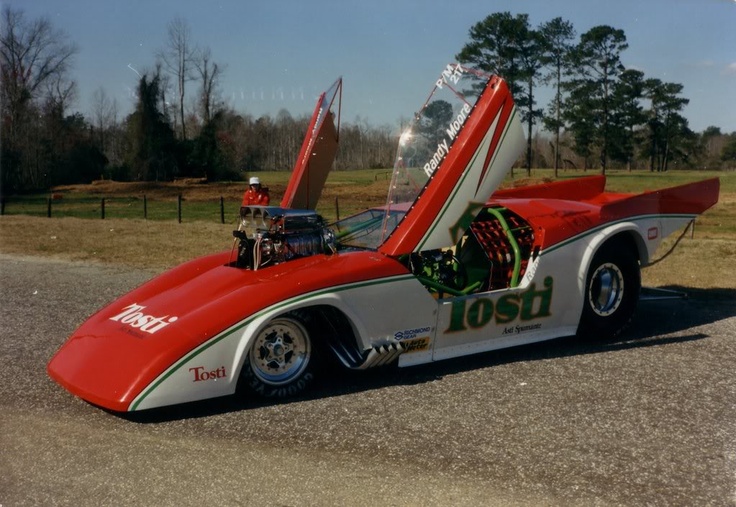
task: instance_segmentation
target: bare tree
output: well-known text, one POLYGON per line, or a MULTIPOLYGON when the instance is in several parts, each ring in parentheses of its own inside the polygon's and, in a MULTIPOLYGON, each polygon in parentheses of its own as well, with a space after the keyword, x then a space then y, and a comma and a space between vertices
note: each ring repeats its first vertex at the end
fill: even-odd
POLYGON ((224 68, 217 63, 212 61, 211 51, 210 48, 203 48, 198 54, 194 64, 200 79, 202 87, 200 91, 199 101, 203 123, 208 124, 212 117, 213 103, 215 99, 215 92, 224 68))
POLYGON ((63 32, 54 29, 48 19, 41 18, 29 23, 24 20, 22 11, 5 6, 2 11, 2 24, 4 28, 0 36, 0 64, 2 68, 3 98, 9 106, 13 107, 23 102, 38 98, 43 86, 50 80, 66 74, 74 56, 77 52, 77 47, 71 43, 63 32))
POLYGON ((111 160, 118 159, 111 154, 110 138, 117 125, 117 120, 118 108, 116 100, 108 98, 104 87, 98 87, 93 94, 91 118, 96 131, 97 142, 101 151, 111 160))
POLYGON ((167 96, 171 88, 170 77, 168 74, 163 73, 162 69, 164 65, 162 61, 158 60, 156 63, 154 68, 150 73, 157 78, 159 83, 159 92, 160 110, 166 120, 167 121, 171 122, 175 131, 180 122, 179 117, 179 108, 173 113, 170 112, 169 103, 167 96))
POLYGON ((49 106, 56 108, 61 115, 67 110, 69 106, 77 100, 77 89, 76 82, 68 79, 64 74, 58 74, 49 79, 45 84, 45 103, 49 106))
POLYGON ((38 141, 37 122, 41 99, 46 92, 46 99, 54 99, 62 107, 74 96, 74 83, 66 78, 78 48, 70 41, 65 33, 55 29, 47 18, 40 18, 29 22, 24 19, 23 12, 4 5, 0 21, 0 92, 2 107, 3 168, 2 175, 2 185, 11 189, 33 183, 25 177, 25 172, 38 169, 37 150, 32 145, 38 141))
POLYGON ((187 82, 194 79, 193 70, 193 64, 197 50, 192 44, 189 25, 183 18, 177 17, 169 23, 168 27, 166 44, 163 50, 156 55, 161 59, 166 70, 176 79, 178 96, 178 113, 182 139, 186 139, 186 127, 184 106, 185 98, 185 87, 187 82))

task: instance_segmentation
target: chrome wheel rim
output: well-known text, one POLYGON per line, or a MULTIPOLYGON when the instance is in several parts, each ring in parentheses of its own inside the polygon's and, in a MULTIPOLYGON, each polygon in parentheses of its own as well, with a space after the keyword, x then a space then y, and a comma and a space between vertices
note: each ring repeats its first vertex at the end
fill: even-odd
POLYGON ((624 279, 622 271, 614 264, 610 263, 606 263, 599 266, 592 275, 590 286, 588 292, 588 299, 591 309, 599 316, 608 316, 615 312, 619 307, 623 298, 624 290, 624 279))
POLYGON ((300 375, 306 368, 310 359, 311 351, 311 346, 306 329, 298 322, 291 319, 276 319, 267 325, 256 337, 249 353, 249 362, 254 375, 266 384, 275 385, 285 385, 300 375))

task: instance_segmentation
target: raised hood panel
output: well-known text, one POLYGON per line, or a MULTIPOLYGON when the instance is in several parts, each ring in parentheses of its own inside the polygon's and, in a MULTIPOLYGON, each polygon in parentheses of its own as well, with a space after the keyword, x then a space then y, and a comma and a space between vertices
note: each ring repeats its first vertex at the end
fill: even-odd
MULTIPOLYGON (((459 81, 471 72, 459 66, 449 66, 435 89, 450 89, 450 99, 440 99, 431 94, 411 132, 405 132, 402 138, 414 140, 420 137, 424 147, 424 152, 414 147, 410 150, 402 145, 397 160, 393 187, 398 189, 405 180, 407 186, 416 185, 417 178, 427 177, 427 181, 403 219, 380 248, 381 252, 393 256, 451 246, 455 244, 523 151, 525 140, 519 116, 505 81, 497 77, 484 78, 478 83, 478 74, 473 74, 473 80, 463 86, 459 81), (478 97, 473 104, 472 93, 476 93, 478 97), (450 100, 455 100, 457 105, 451 106, 450 100)), ((389 198, 389 205, 399 205, 401 197, 389 198)))
POLYGON ((320 95, 314 111, 290 180, 280 205, 282 208, 305 209, 314 209, 318 201, 329 173, 333 165, 338 145, 340 108, 342 84, 340 77, 328 90, 320 95))

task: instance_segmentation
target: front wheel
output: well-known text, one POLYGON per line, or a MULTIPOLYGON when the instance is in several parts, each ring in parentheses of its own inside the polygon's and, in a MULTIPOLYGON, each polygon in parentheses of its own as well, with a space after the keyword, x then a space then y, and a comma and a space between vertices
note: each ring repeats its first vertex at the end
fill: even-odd
POLYGON ((579 329, 580 335, 608 338, 616 337, 628 326, 634 314, 638 301, 641 285, 641 277, 638 259, 633 250, 622 242, 605 244, 594 256, 587 273, 584 300, 584 306, 579 329))
POLYGON ((305 391, 313 381, 316 360, 314 344, 304 323, 299 319, 289 316, 283 316, 270 321, 256 336, 245 359, 241 376, 241 380, 250 391, 265 398, 284 398, 296 396, 305 391))

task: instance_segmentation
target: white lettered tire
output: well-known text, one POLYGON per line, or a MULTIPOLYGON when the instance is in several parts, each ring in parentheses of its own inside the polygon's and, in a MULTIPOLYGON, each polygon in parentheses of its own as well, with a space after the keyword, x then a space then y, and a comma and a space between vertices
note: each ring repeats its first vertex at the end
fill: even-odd
POLYGON ((241 376, 241 384, 251 392, 265 398, 281 399, 297 396, 305 391, 312 384, 317 358, 315 351, 315 345, 304 322, 296 316, 287 314, 271 320, 255 337, 243 365, 241 376))

